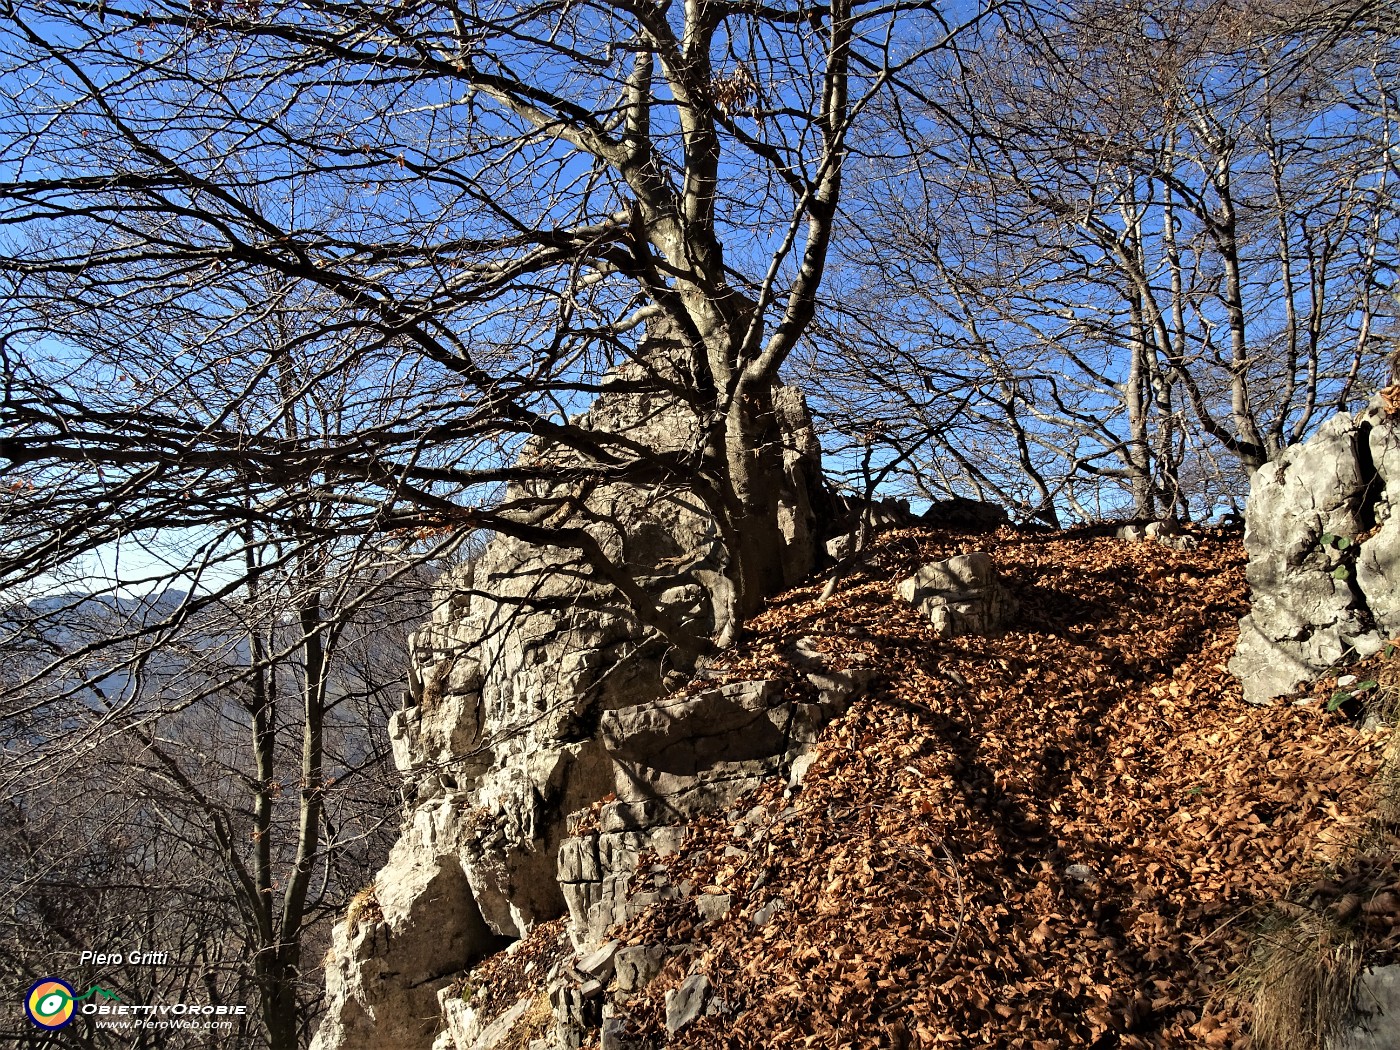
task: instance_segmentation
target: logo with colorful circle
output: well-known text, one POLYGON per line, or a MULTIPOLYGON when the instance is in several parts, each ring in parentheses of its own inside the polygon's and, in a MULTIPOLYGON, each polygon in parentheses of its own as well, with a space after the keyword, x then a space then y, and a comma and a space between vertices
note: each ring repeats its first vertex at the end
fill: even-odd
POLYGON ((55 1029, 62 1028, 72 1021, 75 1010, 75 993, 72 986, 57 978, 47 977, 35 983, 29 991, 26 1002, 26 1012, 31 1021, 42 1028, 55 1029))
POLYGON ((47 1029, 59 1029, 69 1024, 73 1019, 75 1012, 75 1004, 96 994, 100 999, 117 1000, 117 995, 99 987, 93 987, 82 995, 77 995, 71 985, 56 977, 45 977, 36 982, 30 989, 25 1003, 27 1016, 37 1026, 47 1029))

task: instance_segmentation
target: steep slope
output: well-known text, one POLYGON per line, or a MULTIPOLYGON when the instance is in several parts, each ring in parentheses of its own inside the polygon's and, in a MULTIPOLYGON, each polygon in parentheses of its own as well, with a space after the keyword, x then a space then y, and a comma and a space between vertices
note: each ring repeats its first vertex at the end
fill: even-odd
MULTIPOLYGON (((1304 900, 1356 854, 1364 834, 1373 853, 1395 842, 1366 815, 1389 730, 1358 731, 1345 711, 1327 711, 1330 689, 1277 707, 1249 707, 1226 668, 1246 605, 1243 550, 1235 537, 1206 533, 1194 551, 1079 534, 982 537, 905 530, 881 537, 863 569, 825 602, 813 587, 791 593, 751 625, 748 641, 709 677, 738 681, 792 674, 796 642, 878 669, 880 678, 823 736, 800 791, 773 782, 722 817, 697 818, 676 855, 644 858, 638 870, 673 892, 612 935, 638 951, 654 945, 661 974, 638 992, 613 990, 601 1034, 604 1047, 657 1046, 666 1038, 668 998, 673 1032, 666 1045, 682 1047, 1168 1047, 1247 1046, 1248 1006, 1229 984, 1281 900, 1304 900), (990 551, 1021 607, 1011 629, 998 638, 939 638, 918 614, 892 596, 893 583, 925 563, 976 548, 990 551)), ((464 989, 485 1014, 529 989, 524 960, 547 959, 560 930, 552 923, 480 969, 464 989)), ((1400 916, 1380 915, 1380 940, 1400 916)), ((502 1046, 544 1034, 517 1030, 502 1046)))

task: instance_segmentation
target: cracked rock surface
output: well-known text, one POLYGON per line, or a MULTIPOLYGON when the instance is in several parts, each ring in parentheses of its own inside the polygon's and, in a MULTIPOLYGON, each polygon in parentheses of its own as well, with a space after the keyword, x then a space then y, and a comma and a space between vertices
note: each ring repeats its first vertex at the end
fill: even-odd
POLYGON ((927 616, 940 636, 983 635, 999 630, 1016 611, 1018 604, 999 579, 991 557, 985 552, 977 551, 927 565, 896 585, 896 593, 903 600, 927 616))
POLYGON ((1258 470, 1252 479, 1246 515, 1247 578, 1252 591, 1250 613, 1240 621, 1240 639, 1229 669, 1241 680, 1246 701, 1262 705, 1289 693, 1344 660, 1372 655, 1400 631, 1400 422, 1379 394, 1363 412, 1330 419, 1314 436, 1258 470))
MULTIPOLYGON (((641 852, 676 848, 688 816, 726 805, 764 775, 789 772, 793 761, 862 682, 848 674, 814 686, 818 699, 790 697, 779 683, 757 682, 721 686, 683 699, 666 696, 664 648, 648 640, 574 553, 497 536, 479 556, 440 581, 432 620, 412 637, 411 699, 389 725, 395 763, 404 777, 406 813, 400 839, 372 888, 375 905, 362 923, 337 930, 328 963, 328 1007, 313 1050, 464 1050, 485 1036, 449 991, 454 978, 503 944, 568 911, 575 945, 598 944, 609 921, 629 914, 632 876, 641 852), (580 814, 612 795, 598 830, 581 838, 568 836, 580 814)), ((511 487, 504 499, 538 505, 591 534, 671 614, 713 633, 724 557, 716 524, 693 494, 673 485, 559 480, 511 487)), ((662 453, 692 448, 703 422, 666 392, 665 374, 679 350, 653 332, 647 368, 633 362, 611 373, 593 407, 570 425, 613 435, 662 453)), ((818 546, 814 500, 820 503, 820 453, 801 394, 777 388, 773 396, 785 467, 780 520, 785 532, 784 572, 791 584, 811 571, 818 546)), ((594 1009, 586 983, 553 989, 553 1009, 563 1022, 594 1009)), ((580 456, 531 438, 521 458, 567 467, 580 456)))

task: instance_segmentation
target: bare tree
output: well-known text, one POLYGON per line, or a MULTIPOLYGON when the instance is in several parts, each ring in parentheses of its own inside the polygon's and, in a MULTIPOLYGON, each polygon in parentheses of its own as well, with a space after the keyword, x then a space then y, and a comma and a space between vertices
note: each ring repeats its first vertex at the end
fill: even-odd
MULTIPOLYGON (((211 606, 147 661, 134 681, 112 673, 89 685, 86 704, 48 703, 48 718, 66 723, 6 754, 13 773, 3 794, 15 817, 4 846, 7 912, 15 923, 0 932, 25 976, 61 971, 119 991, 128 1001, 149 1002, 162 995, 251 1007, 234 1045, 296 1046, 305 1042, 321 999, 316 945, 329 942, 328 926, 382 858, 398 825, 398 794, 382 743, 390 693, 396 698, 403 681, 404 633, 423 613, 422 589, 416 585, 409 595, 383 594, 356 612, 331 592, 323 594, 324 617, 308 640, 303 615, 288 615, 270 586, 263 606, 235 600, 211 606), (154 969, 80 965, 80 953, 108 945, 168 952, 171 965, 154 969), (125 702, 136 724, 105 732, 74 753, 71 745, 117 702, 125 702)), ((135 618, 156 621, 180 600, 168 595, 156 600, 49 599, 43 619, 52 625, 51 650, 104 641, 135 618)), ((31 614, 20 629, 35 636, 41 617, 31 614)))
MULTIPOLYGON (((551 4, 522 8, 429 0, 404 4, 43 0, 0 4, 0 197, 0 319, 0 584, 15 615, 3 715, 16 741, 6 779, 13 799, 124 741, 126 790, 179 845, 191 886, 218 887, 219 916, 237 918, 211 967, 218 988, 257 989, 264 1041, 280 1050, 302 1039, 301 959, 357 869, 346 841, 371 833, 374 822, 335 801, 381 758, 362 744, 336 754, 335 713, 347 709, 349 640, 416 562, 448 556, 478 529, 572 550, 682 662, 732 638, 761 601, 806 568, 788 547, 779 511, 789 481, 774 400, 779 373, 812 320, 831 245, 852 129, 872 103, 959 32, 930 6, 848 1, 794 8, 728 2, 551 4), (684 488, 714 519, 723 551, 713 593, 715 637, 690 626, 639 583, 580 519, 591 486, 619 481, 684 488), (691 445, 666 453, 577 421, 595 394, 623 386, 685 406, 695 420, 691 445), (113 611, 90 636, 43 631, 32 610, 81 579, 60 621, 94 598, 113 611), (127 616, 131 594, 170 600, 127 616), (540 448, 570 449, 568 472, 540 448), (666 341, 664 364, 643 346, 666 341)), ((42 871, 20 881, 41 891, 42 871)))
MULTIPOLYGON (((1281 11, 1202 4, 1082 5, 1009 20, 966 44, 927 87, 916 146, 866 166, 878 179, 859 195, 863 240, 852 264, 859 300, 880 308, 864 325, 909 358, 910 374, 956 376, 956 388, 979 390, 972 404, 1007 435, 1000 451, 965 443, 966 431, 915 424, 901 440, 928 433, 939 456, 963 466, 950 481, 966 489, 1000 463, 1000 487, 1033 514, 1051 493, 1066 506, 1084 505, 1083 483, 1120 486, 1127 509, 1138 514, 1203 512, 1238 495, 1247 474, 1305 436, 1325 415, 1355 404, 1379 379, 1396 222, 1393 200, 1393 51, 1378 37, 1361 47, 1280 22, 1281 11)), ((938 423, 945 379, 915 418, 938 423)), ((907 402, 911 385, 901 381, 889 398, 907 402)))
POLYGON ((76 594, 50 595, 7 610, 4 649, 8 667, 25 682, 5 695, 12 726, 30 714, 28 731, 10 738, 0 793, 17 817, 5 850, 7 910, 17 921, 5 934, 30 978, 63 963, 71 976, 98 974, 78 964, 78 952, 110 943, 170 952, 173 967, 152 985, 126 967, 100 974, 140 1002, 183 981, 211 1002, 248 1004, 258 1027, 233 1044, 293 1048, 307 1040, 320 1000, 317 945, 329 942, 328 926, 381 860, 398 825, 399 794, 386 752, 385 725, 405 683, 406 633, 425 616, 428 566, 388 562, 377 549, 330 552, 292 532, 250 538, 244 553, 255 563, 239 590, 216 599, 166 591, 144 598, 76 594))
MULTIPOLYGON (((834 228, 851 128, 872 99, 957 32, 930 6, 847 1, 792 9, 737 2, 552 4, 516 11, 466 4, 118 4, 58 1, 4 8, 11 65, 0 149, 8 167, 6 223, 19 234, 0 266, 10 277, 4 455, 18 474, 49 490, 55 464, 83 465, 86 503, 114 507, 124 491, 202 472, 197 500, 217 503, 215 475, 235 460, 257 484, 343 478, 345 491, 376 504, 377 526, 486 528, 579 551, 647 626, 691 656, 708 645, 656 603, 582 528, 543 528, 556 508, 493 503, 500 484, 539 476, 512 456, 530 434, 576 450, 594 478, 671 482, 691 490, 716 520, 725 552, 719 637, 725 643, 760 602, 795 576, 777 512, 785 481, 772 387, 813 315, 834 228), (389 371, 439 395, 318 448, 231 426, 225 414, 193 434, 169 414, 124 418, 64 395, 71 354, 60 350, 44 369, 32 361, 69 336, 74 313, 93 318, 109 341, 122 322, 189 330, 221 312, 231 274, 312 288, 330 300, 320 334, 334 331, 351 354, 386 356, 389 371), (648 378, 694 411, 695 447, 667 456, 570 424, 613 363, 638 355, 638 335, 650 323, 674 333, 682 365, 674 376, 648 378)), ((58 507, 96 543, 112 536, 112 521, 58 507)), ((167 508, 148 512, 151 525, 187 521, 167 508)), ((44 562, 20 547, 7 564, 44 562)), ((334 362, 313 381, 334 382, 334 362)))
MULTIPOLYGON (((12 489, 2 534, 21 550, 45 543, 45 572, 14 572, 0 645, 8 670, 0 704, 10 734, 0 792, 20 813, 61 813, 67 827, 122 828, 117 841, 16 839, 11 898, 19 914, 52 894, 51 871, 99 861, 80 909, 83 923, 54 923, 61 958, 93 944, 84 928, 124 931, 132 925, 112 913, 114 901, 151 912, 148 942, 168 950, 211 1001, 255 1006, 256 1030, 239 1036, 280 1050, 305 1043, 321 998, 315 945, 329 941, 327 926, 377 865, 397 824, 398 796, 386 755, 385 725, 406 681, 406 633, 427 614, 428 573, 459 539, 366 528, 347 507, 373 518, 379 509, 349 489, 327 499, 328 479, 261 476, 254 464, 170 476, 149 470, 116 505, 94 507, 98 527, 62 516, 111 479, 78 463, 12 489), (198 900, 201 921, 184 925, 178 909, 198 900), (71 802, 55 808, 46 795, 56 789, 71 802)), ((321 341, 299 338, 314 307, 286 283, 225 284, 239 318, 225 330, 219 316, 180 315, 168 329, 159 310, 144 314, 145 327, 114 328, 102 315, 69 317, 67 334, 86 354, 66 350, 68 397, 82 396, 90 427, 106 412, 132 420, 127 431, 177 419, 187 435, 212 427, 294 448, 339 441, 373 410, 396 410, 390 394, 376 387, 387 375, 321 341), (320 381, 326 365, 338 366, 337 382, 320 381)))

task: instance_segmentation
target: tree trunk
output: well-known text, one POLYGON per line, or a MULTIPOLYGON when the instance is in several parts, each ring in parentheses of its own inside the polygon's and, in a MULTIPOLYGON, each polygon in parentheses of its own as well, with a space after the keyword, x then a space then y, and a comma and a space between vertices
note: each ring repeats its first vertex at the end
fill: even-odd
POLYGON ((717 624, 719 647, 733 643, 741 624, 759 611, 766 599, 781 592, 791 582, 785 573, 788 537, 784 536, 780 515, 780 494, 789 487, 783 460, 783 437, 773 405, 773 387, 749 387, 733 400, 727 413, 725 431, 726 509, 722 530, 729 548, 726 576, 731 592, 724 622, 717 624))
POLYGON ((257 979, 259 988, 263 1026, 270 1050, 298 1050, 298 1006, 295 993, 295 967, 288 967, 284 962, 279 951, 265 949, 259 956, 257 979), (266 963, 260 962, 264 958, 268 959, 266 963))

